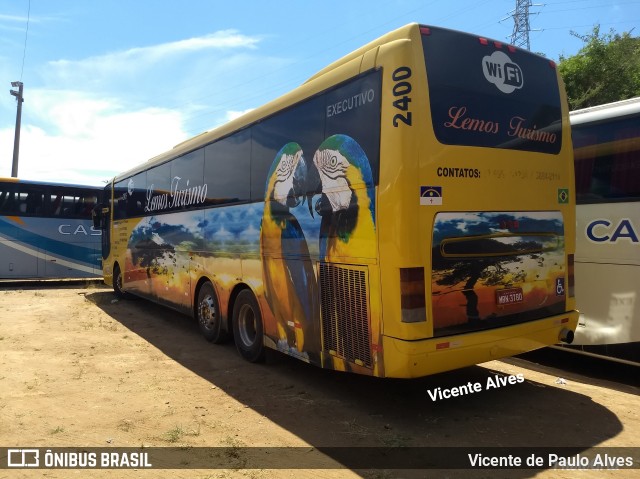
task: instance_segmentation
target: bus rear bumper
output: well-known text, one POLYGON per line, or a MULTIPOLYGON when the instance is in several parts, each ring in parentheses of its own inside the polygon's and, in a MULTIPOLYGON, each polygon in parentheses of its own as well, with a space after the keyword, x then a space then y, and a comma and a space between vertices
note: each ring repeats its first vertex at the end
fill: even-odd
POLYGON ((425 376, 519 354, 558 343, 567 331, 575 331, 578 321, 578 311, 570 311, 560 315, 496 329, 424 340, 407 341, 383 335, 384 367, 384 377, 413 378, 425 376))

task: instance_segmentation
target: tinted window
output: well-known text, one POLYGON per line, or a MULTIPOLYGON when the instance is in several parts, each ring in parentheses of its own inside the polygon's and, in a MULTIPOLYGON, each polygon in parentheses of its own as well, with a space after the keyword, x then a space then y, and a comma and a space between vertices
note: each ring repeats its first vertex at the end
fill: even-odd
POLYGON ((114 200, 115 204, 114 211, 114 219, 120 219, 143 215, 146 202, 146 174, 143 172, 114 184, 114 200))
POLYGON ((253 145, 251 171, 251 199, 255 201, 264 200, 268 173, 278 152, 286 145, 290 143, 297 143, 302 150, 304 159, 308 162, 312 161, 314 153, 325 137, 325 104, 323 96, 319 96, 290 108, 254 126, 252 134, 253 145))
POLYGON ((214 205, 246 201, 250 199, 250 175, 251 143, 251 131, 247 129, 209 145, 205 149, 204 181, 207 185, 207 204, 214 205))
POLYGON ((18 183, 10 183, 8 184, 3 184, 0 193, 0 213, 12 215, 19 214, 26 199, 26 194, 21 194, 18 183))
POLYGON ((368 158, 372 172, 374 184, 378 183, 380 114, 381 71, 375 71, 328 92, 325 96, 326 108, 326 123, 325 138, 335 134, 340 134, 349 136, 356 140, 368 158))
POLYGON ((573 144, 575 153, 575 168, 577 199, 577 203, 591 203, 615 200, 640 199, 640 137, 638 131, 638 126, 640 118, 636 116, 608 122, 573 126, 572 131, 573 144))
POLYGON ((126 218, 126 202, 128 197, 127 184, 127 180, 123 180, 114 184, 114 219, 121 219, 126 218))
POLYGON ((369 162, 373 177, 372 182, 377 185, 379 156, 381 71, 371 71, 288 109, 253 126, 252 131, 251 199, 255 201, 264 199, 268 173, 278 152, 286 145, 292 143, 298 144, 302 150, 305 161, 309 164, 313 161, 314 155, 323 142, 334 135, 339 135, 352 138, 359 146, 369 162))
POLYGON ((443 144, 478 146, 532 151, 556 154, 561 150, 561 104, 556 70, 547 59, 520 49, 509 49, 506 45, 490 40, 482 41, 476 36, 444 29, 430 27, 430 34, 422 36, 428 79, 431 113, 436 138, 443 144))
POLYGON ((147 189, 145 207, 145 213, 151 213, 168 209, 170 204, 171 172, 171 167, 169 162, 155 167, 147 171, 147 189))
POLYGON ((84 190, 73 188, 56 188, 52 187, 49 194, 45 196, 45 204, 47 213, 51 216, 73 218, 91 218, 93 208, 96 204, 97 200, 97 192, 84 190))
POLYGON ((189 208, 203 206, 206 198, 207 191, 207 187, 203 180, 204 170, 204 147, 175 159, 170 162, 171 168, 170 201, 169 207, 172 211, 189 208))
POLYGON ((146 201, 146 192, 147 188, 146 179, 146 173, 144 172, 136 175, 129 180, 127 184, 129 195, 126 204, 127 217, 139 216, 144 215, 144 208, 146 201))
POLYGON ((50 216, 76 218, 91 218, 91 211, 97 202, 98 190, 84 189, 66 186, 45 185, 14 183, 0 184, 0 213, 22 216, 38 216, 45 217, 50 216))

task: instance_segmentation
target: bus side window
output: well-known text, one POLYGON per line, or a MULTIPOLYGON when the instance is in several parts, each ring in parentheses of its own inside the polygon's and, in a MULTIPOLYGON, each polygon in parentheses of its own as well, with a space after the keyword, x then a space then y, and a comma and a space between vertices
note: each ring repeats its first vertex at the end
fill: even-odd
POLYGON ((31 192, 27 194, 26 205, 26 213, 34 215, 42 215, 43 197, 42 193, 31 192))
POLYGON ((61 212, 62 199, 62 195, 60 194, 56 194, 58 195, 51 195, 51 204, 50 202, 51 207, 50 211, 52 216, 60 216, 61 212))
POLYGON ((6 208, 6 204, 8 203, 8 199, 9 193, 7 190, 4 189, 0 191, 0 212, 4 212, 6 208))
POLYGON ((4 185, 4 189, 0 195, 0 213, 9 214, 16 213, 17 207, 15 199, 16 192, 15 189, 15 185, 11 184, 7 185, 4 185))
MULTIPOLYGON (((174 159, 170 162, 171 168, 171 191, 175 192, 190 189, 196 188, 196 191, 203 189, 204 157, 204 148, 201 148, 174 159)), ((186 202, 179 202, 173 209, 183 209, 196 208, 202 206, 199 199, 192 199, 186 202)))
POLYGON ((611 196, 615 198, 636 198, 640 196, 640 163, 636 161, 639 151, 634 145, 633 139, 637 136, 637 125, 632 127, 626 128, 620 128, 615 134, 614 145, 616 145, 612 156, 611 179, 611 196))
POLYGON ((216 205, 248 201, 250 197, 250 176, 246 173, 250 171, 251 147, 251 134, 248 128, 233 135, 210 144, 205 149, 204 182, 207 186, 207 204, 212 206, 216 205), (220 175, 220 171, 225 171, 224 175, 220 175))

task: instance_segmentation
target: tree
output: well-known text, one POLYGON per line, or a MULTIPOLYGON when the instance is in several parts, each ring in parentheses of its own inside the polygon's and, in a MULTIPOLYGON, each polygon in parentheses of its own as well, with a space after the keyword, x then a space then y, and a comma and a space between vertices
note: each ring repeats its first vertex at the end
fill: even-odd
POLYGON ((619 34, 612 30, 608 33, 601 34, 599 25, 593 28, 592 33, 582 36, 574 34, 583 40, 584 45, 576 55, 568 57, 560 56, 558 68, 565 83, 568 99, 571 110, 583 108, 640 96, 640 38, 631 36, 630 32, 619 34))

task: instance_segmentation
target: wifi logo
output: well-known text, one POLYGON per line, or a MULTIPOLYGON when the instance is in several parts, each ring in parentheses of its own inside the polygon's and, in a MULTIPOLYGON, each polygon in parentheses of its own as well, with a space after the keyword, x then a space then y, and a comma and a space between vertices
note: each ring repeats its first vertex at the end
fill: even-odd
POLYGON ((522 70, 515 62, 512 62, 508 55, 500 51, 495 51, 492 55, 483 57, 482 62, 483 73, 486 79, 504 93, 510 94, 517 89, 523 88, 524 80, 522 70))

